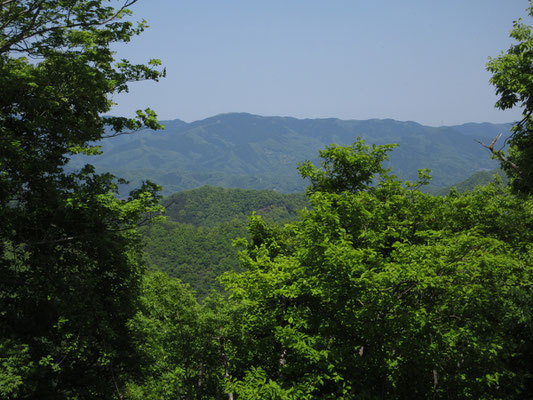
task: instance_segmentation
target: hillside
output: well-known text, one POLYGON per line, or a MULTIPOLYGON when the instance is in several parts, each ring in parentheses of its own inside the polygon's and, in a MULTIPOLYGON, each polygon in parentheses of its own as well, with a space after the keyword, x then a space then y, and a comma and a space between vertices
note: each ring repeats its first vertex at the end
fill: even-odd
POLYGON ((508 184, 509 180, 507 176, 503 170, 499 169, 495 169, 490 171, 479 171, 475 173, 469 177, 465 180, 457 183, 449 187, 433 190, 432 189, 431 194, 442 196, 447 195, 453 187, 460 193, 473 190, 477 187, 486 185, 492 182, 499 177, 504 185, 508 184))
MULTIPOLYGON (((241 269, 236 250, 232 244, 235 238, 248 237, 247 226, 249 216, 255 212, 271 225, 283 224, 297 219, 299 210, 309 206, 304 193, 281 194, 270 190, 233 189, 205 186, 200 188, 179 192, 163 199, 162 204, 165 206, 167 221, 143 228, 142 232, 146 246, 145 260, 151 269, 163 271, 189 284, 196 292, 199 298, 204 298, 212 288, 221 288, 216 281, 216 277, 227 271, 241 269)), ((486 184, 494 180, 497 174, 506 184, 507 178, 501 170, 477 172, 463 181, 449 187, 435 190, 433 194, 446 196, 452 187, 456 187, 459 193, 472 190, 477 186, 486 184)))
POLYGON ((250 190, 203 187, 198 189, 183 191, 163 199, 167 212, 167 221, 144 228, 142 231, 146 246, 145 260, 151 269, 164 271, 192 286, 199 298, 203 298, 213 288, 219 288, 215 278, 228 270, 239 270, 240 266, 237 255, 237 251, 232 244, 235 237, 248 237, 247 228, 248 217, 255 211, 270 223, 282 224, 297 219, 297 211, 307 206, 307 201, 303 193, 282 194, 266 190, 250 190))
POLYGON ((508 133, 511 124, 468 124, 446 127, 427 127, 414 122, 402 122, 388 119, 382 120, 297 119, 288 117, 268 117, 239 113, 220 115, 189 123, 180 120, 163 121, 167 129, 161 132, 142 131, 134 135, 126 135, 106 140, 103 145, 104 154, 96 157, 75 157, 69 166, 78 168, 86 162, 96 165, 97 170, 112 172, 129 180, 134 184, 148 178, 162 185, 166 194, 206 185, 236 188, 269 189, 281 192, 301 192, 306 185, 296 171, 298 163, 307 160, 317 161, 319 150, 332 143, 343 145, 351 144, 359 136, 368 142, 377 144, 396 143, 401 146, 392 153, 389 164, 395 174, 403 179, 416 180, 418 168, 431 168, 433 177, 432 185, 442 188, 463 180, 479 170, 491 170, 497 167, 497 163, 489 157, 487 150, 478 144, 476 140, 487 141, 500 132, 508 133))

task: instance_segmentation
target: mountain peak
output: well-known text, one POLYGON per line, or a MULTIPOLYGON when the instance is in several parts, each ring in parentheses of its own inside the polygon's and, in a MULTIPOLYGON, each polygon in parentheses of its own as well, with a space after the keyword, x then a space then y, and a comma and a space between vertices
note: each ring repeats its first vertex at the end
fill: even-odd
POLYGON ((298 163, 308 160, 317 162, 318 152, 330 144, 351 145, 359 136, 370 144, 397 143, 401 146, 391 153, 389 165, 401 179, 417 180, 419 168, 431 168, 434 185, 442 187, 460 182, 479 170, 496 168, 497 164, 474 139, 485 141, 487 137, 510 128, 510 124, 467 124, 449 127, 427 127, 412 121, 397 121, 392 119, 344 120, 333 118, 308 119, 274 116, 262 116, 241 112, 220 114, 205 119, 189 123, 179 120, 163 121, 166 127, 165 131, 155 134, 132 135, 112 141, 104 142, 103 155, 89 158, 75 157, 71 165, 78 168, 86 162, 95 165, 99 171, 109 171, 130 180, 135 184, 147 178, 164 186, 166 194, 205 185, 261 189, 272 189, 283 192, 302 191, 306 184, 297 173, 298 163))

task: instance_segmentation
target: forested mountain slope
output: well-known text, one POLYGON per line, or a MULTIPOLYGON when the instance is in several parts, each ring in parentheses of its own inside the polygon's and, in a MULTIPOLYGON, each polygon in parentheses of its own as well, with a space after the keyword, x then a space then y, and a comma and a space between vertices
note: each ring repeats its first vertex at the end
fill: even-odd
POLYGON ((266 219, 276 223, 282 223, 296 218, 298 211, 308 205, 304 193, 282 194, 268 190, 225 189, 227 188, 205 186, 200 188, 176 193, 164 199, 163 204, 165 206, 168 219, 174 222, 185 223, 197 226, 204 226, 211 227, 219 224, 237 219, 246 221, 252 212, 256 213, 266 219))
MULTIPOLYGON (((523 119, 514 125, 508 153, 487 146, 511 180, 506 188, 499 182, 447 196, 433 196, 419 191, 430 179, 424 172, 416 182, 405 182, 390 173, 389 166, 410 178, 411 166, 434 168, 437 180, 478 169, 489 159, 473 141, 484 132, 487 143, 499 127, 426 128, 416 124, 387 121, 300 120, 239 115, 221 116, 191 124, 171 120, 168 133, 135 139, 124 130, 159 127, 153 110, 138 111, 136 119, 106 117, 117 95, 127 91, 129 82, 160 79, 166 74, 158 59, 143 65, 115 59, 115 51, 145 29, 145 22, 131 23, 129 9, 137 0, 120 2, 90 1, 4 1, 0 2, 0 135, 0 400, 269 399, 273 400, 448 399, 524 400, 532 398, 533 388, 533 137, 533 70, 533 37, 533 28, 517 20, 510 35, 519 42, 487 64, 502 108, 523 107, 523 119), (290 187, 283 171, 295 173, 293 163, 313 157, 321 142, 354 142, 347 146, 325 146, 316 165, 307 161, 297 170, 309 180, 305 199, 299 194, 203 187, 174 195, 160 204, 159 186, 149 182, 123 196, 113 175, 104 171, 105 163, 129 173, 139 166, 134 176, 149 178, 146 171, 170 174, 191 185, 207 178, 240 186, 280 181, 276 188, 290 187), (93 154, 101 138, 121 134, 106 144, 108 154, 96 160, 100 173, 90 166, 74 171, 84 159, 68 164, 72 154, 93 154), (393 145, 369 146, 355 135, 413 146, 389 160, 393 145), (165 273, 147 270, 145 262, 190 282, 197 292, 165 273), (229 296, 210 291, 214 277, 227 270, 219 280, 229 296), (238 265, 230 240, 241 235, 239 261, 238 265), (166 207, 168 222, 147 227, 166 207), (466 159, 467 151, 480 152, 466 159)), ((527 13, 533 18, 533 0, 527 13)))
POLYGON ((254 211, 272 224, 281 224, 297 219, 297 211, 307 206, 308 202, 303 193, 282 194, 267 190, 251 190, 218 188, 206 186, 198 189, 183 191, 163 199, 163 204, 167 211, 167 221, 147 227, 142 231, 146 245, 146 260, 151 269, 164 271, 192 286, 199 298, 203 298, 212 288, 221 288, 216 282, 216 277, 227 271, 236 271, 241 269, 237 255, 237 251, 232 244, 236 237, 248 237, 247 226, 249 217, 254 211))
POLYGON ((449 187, 438 189, 432 189, 431 194, 443 196, 448 195, 451 189, 454 188, 460 193, 473 190, 479 186, 483 186, 495 181, 498 176, 501 180, 503 185, 508 185, 509 181, 508 177, 503 170, 499 169, 495 169, 490 171, 479 171, 475 173, 469 177, 465 180, 457 183, 449 187))
MULTIPOLYGON (((199 298, 203 298, 213 288, 220 288, 215 279, 224 272, 241 270, 236 250, 232 244, 235 238, 248 237, 247 226, 249 217, 254 213, 261 215, 264 220, 273 225, 286 223, 297 219, 298 211, 310 206, 304 193, 281 194, 270 190, 238 189, 205 186, 200 188, 178 192, 163 199, 162 204, 165 205, 167 221, 144 228, 142 232, 146 246, 146 260, 152 269, 163 271, 189 284, 196 292, 199 298)), ((439 189, 433 194, 445 196, 454 186, 460 194, 481 185, 485 185, 494 180, 497 174, 507 184, 507 179, 504 172, 499 170, 477 172, 465 180, 450 187, 439 189)))
POLYGON ((499 133, 508 134, 510 124, 468 124, 439 128, 424 126, 414 122, 402 122, 388 119, 382 120, 297 119, 288 117, 266 117, 241 113, 219 115, 190 123, 177 120, 163 122, 167 129, 161 132, 146 131, 135 135, 125 135, 103 141, 104 154, 97 157, 75 157, 70 166, 77 168, 87 161, 101 170, 110 171, 135 183, 145 179, 153 180, 164 187, 164 193, 168 194, 205 185, 261 189, 270 189, 282 192, 296 192, 304 190, 305 184, 296 171, 297 164, 306 160, 317 161, 319 150, 330 144, 349 145, 359 136, 369 143, 379 144, 396 143, 401 145, 393 154, 389 163, 394 173, 403 179, 415 180, 418 168, 430 168, 433 176, 432 184, 437 187, 445 187, 465 179, 477 171, 494 169, 498 164, 489 158, 489 153, 476 140, 488 141, 499 133))

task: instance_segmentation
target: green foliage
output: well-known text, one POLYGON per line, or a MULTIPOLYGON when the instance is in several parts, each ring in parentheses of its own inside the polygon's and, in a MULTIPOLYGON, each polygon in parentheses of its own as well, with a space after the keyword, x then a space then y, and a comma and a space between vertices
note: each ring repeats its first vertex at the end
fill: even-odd
POLYGON ((123 19, 134 0, 126 1, 121 8, 115 9, 105 1, 83 1, 3 1, 0 10, 0 84, 2 91, 0 98, 0 307, 0 398, 70 398, 75 399, 112 398, 120 395, 123 377, 130 367, 131 345, 127 335, 126 323, 135 311, 141 268, 141 243, 136 227, 159 213, 157 185, 146 183, 126 199, 117 199, 117 183, 111 174, 96 174, 93 166, 87 165, 76 171, 65 171, 69 158, 76 153, 96 154, 99 149, 91 144, 106 136, 119 134, 146 126, 159 128, 152 111, 140 112, 135 119, 99 116, 110 111, 112 94, 126 91, 129 81, 159 78, 164 73, 157 70, 157 61, 144 65, 133 65, 124 60, 116 63, 110 47, 115 43, 128 42, 145 28, 144 22, 137 25, 123 19))
POLYGON ((246 221, 252 212, 256 212, 272 222, 282 223, 295 218, 298 211, 306 206, 307 202, 303 193, 293 194, 282 194, 269 190, 254 190, 232 189, 205 186, 200 188, 181 192, 171 195, 163 200, 167 217, 172 221, 206 227, 211 227, 234 220, 246 221))
MULTIPOLYGON (((528 194, 533 194, 533 142, 533 86, 532 82, 533 70, 533 36, 532 27, 525 24, 520 19, 514 22, 513 28, 510 33, 510 37, 517 41, 505 52, 488 62, 487 68, 492 74, 490 81, 496 88, 496 93, 500 97, 495 106, 503 110, 518 106, 523 108, 523 116, 522 120, 514 124, 509 142, 509 150, 507 155, 501 150, 492 150, 493 156, 501 161, 501 166, 510 177, 511 185, 516 192, 528 194)), ((533 2, 528 9, 529 16, 533 16, 533 2)))
POLYGON ((221 398, 222 390, 222 365, 219 355, 219 345, 216 337, 218 326, 210 311, 199 306, 190 290, 177 280, 162 273, 149 273, 144 276, 140 300, 140 309, 129 323, 130 332, 136 346, 141 371, 127 386, 127 397, 133 399, 177 399, 207 398, 214 399, 221 398))
POLYGON ((453 186, 459 193, 463 193, 467 191, 471 191, 480 186, 485 186, 495 181, 496 180, 501 181, 504 186, 508 184, 509 180, 505 172, 500 169, 489 171, 479 171, 474 174, 465 180, 456 184, 451 187, 436 190, 434 189, 427 191, 432 194, 445 196, 449 194, 453 186))
MULTIPOLYGON (((129 41, 146 27, 122 19, 136 0, 128 0, 117 10, 104 1, 6 0, 0 7, 0 134, 0 398, 61 399, 125 398, 138 399, 299 399, 402 399, 406 398, 523 399, 533 392, 533 311, 532 290, 533 215, 531 168, 531 29, 517 21, 511 35, 520 43, 489 64, 503 109, 522 103, 525 118, 515 126, 508 157, 497 151, 520 198, 497 182, 461 194, 452 189, 447 197, 433 197, 418 190, 429 181, 428 171, 420 171, 418 182, 402 182, 389 173, 389 145, 369 147, 360 139, 349 147, 330 146, 321 152, 321 170, 309 162, 300 165, 300 173, 312 181, 307 193, 310 207, 289 223, 305 203, 301 196, 282 196, 273 192, 232 191, 208 188, 176 195, 165 201, 170 220, 142 232, 151 248, 145 258, 151 265, 192 281, 204 301, 199 305, 189 287, 161 272, 143 274, 142 240, 137 229, 161 213, 157 185, 147 182, 123 199, 118 197, 119 180, 86 164, 73 171, 70 157, 96 155, 107 147, 94 144, 103 138, 145 128, 161 128, 152 110, 139 111, 136 118, 100 117, 111 109, 111 95, 126 91, 128 82, 162 77, 157 59, 143 66, 113 59, 112 44, 129 41), (228 269, 221 281, 230 292, 230 299, 210 290, 208 280, 228 269), (241 271, 231 255, 230 240, 242 233, 241 271), (253 210, 247 233, 243 232, 244 221, 253 210)), ((250 130, 257 117, 219 116, 210 129, 199 125, 179 136, 196 166, 200 144, 214 131, 216 140, 231 134, 237 143, 225 143, 232 156, 214 164, 234 171, 233 179, 242 179, 250 169, 275 165, 265 176, 272 180, 293 164, 283 151, 288 147, 297 155, 309 148, 296 139, 297 126, 303 125, 314 146, 339 139, 352 140, 355 128, 371 135, 377 128, 366 122, 327 120, 316 124, 288 119, 267 119, 272 125, 250 130), (258 143, 276 136, 266 153, 257 152, 258 143), (335 140, 322 133, 325 126, 335 127, 335 140), (240 128, 228 128, 227 119, 240 128)), ((396 129, 415 130, 427 156, 435 157, 428 143, 438 132, 410 123, 395 123, 396 129)), ((449 150, 462 134, 444 129, 447 140, 436 147, 449 150)), ((391 121, 377 121, 387 141, 391 121)), ((200 168, 190 176, 209 175, 209 170, 200 168)), ((166 139, 158 142, 160 152, 166 151, 166 139)), ((155 154, 150 163, 164 163, 155 154)))
POLYGON ((17 398, 25 388, 23 386, 28 379, 31 371, 33 367, 29 352, 29 346, 19 343, 15 340, 3 339, 0 345, 0 396, 2 398, 17 398))
POLYGON ((266 372, 262 369, 253 367, 248 371, 247 371, 243 380, 241 381, 231 382, 227 385, 228 391, 234 393, 239 399, 252 400, 303 400, 307 398, 304 393, 291 389, 284 389, 276 382, 268 378, 266 372))
POLYGON ((232 222, 222 223, 214 227, 196 227, 192 225, 168 221, 142 230, 146 250, 145 259, 148 266, 152 269, 166 272, 170 276, 175 277, 191 285, 197 293, 198 297, 202 299, 209 293, 212 288, 221 289, 220 285, 217 285, 216 277, 227 271, 240 270, 238 259, 232 243, 235 238, 245 235, 246 231, 246 222, 236 220, 232 222))
POLYGON ((359 139, 349 148, 333 145, 330 146, 320 152, 321 163, 323 169, 318 169, 314 167, 310 161, 299 166, 299 171, 302 177, 311 179, 311 185, 308 189, 310 193, 319 192, 328 192, 337 193, 345 191, 353 193, 369 187, 375 175, 381 175, 387 171, 382 166, 383 162, 388 159, 387 153, 395 147, 394 145, 377 146, 373 145, 372 150, 359 139))
POLYGON ((237 237, 247 237, 247 221, 252 212, 256 212, 272 224, 281 224, 295 219, 298 211, 307 204, 304 194, 293 194, 287 195, 265 190, 264 191, 204 187, 197 189, 178 193, 163 199, 162 204, 166 207, 167 222, 144 228, 142 231, 146 245, 146 262, 153 269, 163 271, 189 284, 196 292, 199 299, 203 299, 212 289, 223 290, 215 279, 224 272, 241 270, 236 251, 232 243, 237 237))
POLYGON ((427 172, 415 183, 401 183, 380 166, 390 147, 370 148, 359 142, 348 148, 332 147, 322 153, 325 169, 319 170, 307 162, 302 173, 311 178, 310 202, 313 208, 302 215, 299 221, 278 229, 270 228, 256 216, 250 224, 251 240, 241 256, 246 272, 225 275, 223 279, 232 294, 232 299, 240 303, 238 329, 240 345, 235 357, 240 367, 234 371, 232 388, 247 398, 269 398, 357 399, 450 398, 521 399, 532 391, 532 334, 530 289, 533 284, 530 262, 533 251, 533 204, 531 200, 518 199, 496 183, 461 195, 455 191, 445 198, 422 194, 417 187, 427 182, 427 172))
MULTIPOLYGON (((177 120, 165 121, 165 131, 156 135, 146 132, 131 136, 124 135, 104 144, 102 156, 94 157, 92 161, 98 170, 110 171, 135 183, 149 178, 163 186, 166 195, 205 185, 235 188, 262 189, 266 188, 286 193, 303 192, 306 185, 295 169, 300 161, 309 159, 316 163, 318 151, 333 143, 344 146, 351 145, 359 135, 368 143, 380 144, 397 143, 401 146, 393 153, 386 167, 392 167, 392 172, 403 179, 416 180, 418 168, 431 168, 434 178, 431 185, 442 187, 458 183, 479 170, 496 168, 499 163, 487 157, 487 152, 474 140, 489 141, 500 131, 507 138, 511 124, 470 124, 438 128, 425 126, 412 122, 385 120, 350 121, 334 119, 308 119, 302 120, 286 117, 265 117, 247 114, 224 114, 189 123, 177 120)), ((76 157, 70 165, 77 166, 86 161, 86 157, 76 157)))

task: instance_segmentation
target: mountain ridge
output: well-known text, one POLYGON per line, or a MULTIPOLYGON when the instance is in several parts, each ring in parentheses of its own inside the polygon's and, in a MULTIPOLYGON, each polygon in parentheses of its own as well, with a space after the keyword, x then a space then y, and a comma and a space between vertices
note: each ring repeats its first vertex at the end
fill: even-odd
POLYGON ((299 176, 296 169, 299 162, 310 160, 316 163, 318 159, 318 152, 329 144, 350 145, 360 136, 370 144, 398 143, 400 147, 394 150, 387 165, 402 179, 415 180, 419 168, 430 168, 434 177, 433 186, 445 187, 464 180, 477 171, 495 169, 497 164, 476 140, 487 141, 501 132, 508 136, 511 124, 470 123, 454 126, 428 127, 413 121, 398 121, 390 119, 344 120, 335 118, 299 119, 292 117, 262 116, 246 113, 225 113, 189 123, 179 120, 161 121, 167 127, 163 132, 141 131, 134 135, 121 135, 103 143, 103 155, 95 157, 74 157, 70 165, 76 169, 87 162, 95 165, 98 171, 108 171, 138 184, 141 180, 150 179, 164 186, 166 194, 205 185, 257 189, 270 189, 282 192, 301 192, 307 184, 299 176))

